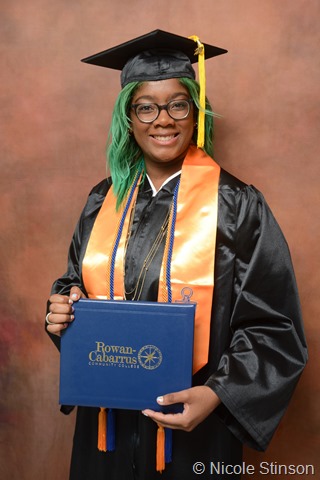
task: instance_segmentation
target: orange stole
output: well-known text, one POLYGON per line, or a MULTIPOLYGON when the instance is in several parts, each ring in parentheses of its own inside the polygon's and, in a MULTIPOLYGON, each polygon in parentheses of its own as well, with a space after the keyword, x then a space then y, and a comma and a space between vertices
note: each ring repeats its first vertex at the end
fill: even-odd
MULTIPOLYGON (((193 293, 191 301, 197 302, 195 325, 194 352, 193 373, 197 371, 207 363, 210 337, 211 312, 214 282, 214 266, 217 222, 218 200, 218 188, 220 173, 220 168, 213 160, 200 149, 190 146, 183 164, 179 189, 177 213, 174 231, 174 240, 171 263, 171 276, 172 302, 181 301, 181 292, 184 287, 192 288, 193 293)), ((85 286, 90 298, 109 298, 108 293, 110 289, 107 273, 107 267, 123 210, 115 211, 116 198, 111 187, 96 219, 88 244, 83 263, 82 273, 85 286)), ((125 243, 128 233, 130 213, 136 198, 138 186, 127 214, 116 256, 114 285, 115 299, 124 299, 124 291, 123 270, 125 250, 125 243)), ((164 301, 162 293, 165 288, 163 274, 166 259, 165 255, 162 264, 159 284, 158 301, 164 301)))

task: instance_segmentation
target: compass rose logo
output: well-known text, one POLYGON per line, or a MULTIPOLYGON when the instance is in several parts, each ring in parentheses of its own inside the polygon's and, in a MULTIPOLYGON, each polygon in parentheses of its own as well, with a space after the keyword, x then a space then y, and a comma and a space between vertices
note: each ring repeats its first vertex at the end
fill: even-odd
POLYGON ((162 354, 159 348, 153 345, 146 345, 139 350, 138 355, 138 360, 141 366, 146 369, 151 370, 155 369, 159 367, 162 361, 162 354))

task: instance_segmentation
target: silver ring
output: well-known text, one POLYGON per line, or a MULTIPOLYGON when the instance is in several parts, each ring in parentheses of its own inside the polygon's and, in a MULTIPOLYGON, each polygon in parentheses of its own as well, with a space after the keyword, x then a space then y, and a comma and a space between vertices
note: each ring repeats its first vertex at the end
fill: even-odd
POLYGON ((50 316, 52 312, 49 312, 46 316, 45 320, 47 325, 57 325, 53 322, 50 322, 49 317, 50 316))

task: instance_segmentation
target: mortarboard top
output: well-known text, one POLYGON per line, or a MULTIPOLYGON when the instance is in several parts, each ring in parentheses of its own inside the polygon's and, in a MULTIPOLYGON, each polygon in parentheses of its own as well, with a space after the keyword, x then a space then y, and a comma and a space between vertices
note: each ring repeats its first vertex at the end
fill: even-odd
MULTIPOLYGON (((158 29, 146 34, 86 58, 82 59, 83 62, 122 71, 121 78, 121 83, 122 87, 133 81, 148 81, 182 77, 195 78, 195 74, 191 64, 198 62, 197 46, 194 40, 174 34, 163 31, 158 29)), ((227 53, 227 50, 214 46, 203 43, 206 59, 222 54, 227 53)))

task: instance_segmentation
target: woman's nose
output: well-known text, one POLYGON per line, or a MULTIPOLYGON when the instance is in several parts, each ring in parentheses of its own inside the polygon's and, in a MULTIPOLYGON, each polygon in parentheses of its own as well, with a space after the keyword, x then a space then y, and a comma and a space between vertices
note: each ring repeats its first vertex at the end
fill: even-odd
POLYGON ((158 124, 162 126, 169 125, 173 125, 174 123, 174 119, 171 118, 166 109, 161 109, 159 113, 159 115, 155 121, 153 122, 155 125, 158 124))

